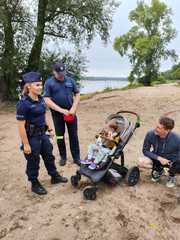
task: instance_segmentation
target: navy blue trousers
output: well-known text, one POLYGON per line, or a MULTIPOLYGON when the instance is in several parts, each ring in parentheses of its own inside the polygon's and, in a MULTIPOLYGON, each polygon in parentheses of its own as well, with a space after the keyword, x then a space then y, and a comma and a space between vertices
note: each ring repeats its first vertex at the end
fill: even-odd
POLYGON ((32 153, 30 154, 24 154, 27 161, 26 173, 28 177, 28 180, 32 182, 36 180, 38 177, 39 173, 40 155, 42 156, 45 166, 49 175, 52 176, 56 175, 57 172, 55 164, 55 160, 54 156, 52 152, 53 151, 53 147, 49 139, 49 136, 45 135, 39 136, 30 137, 28 138, 32 153))
POLYGON ((80 160, 80 152, 78 136, 77 118, 75 115, 75 119, 73 121, 69 122, 65 122, 63 116, 63 114, 53 111, 52 112, 52 116, 54 124, 56 134, 58 149, 59 149, 60 157, 63 159, 67 159, 67 154, 65 140, 65 136, 64 138, 65 132, 65 124, 67 127, 69 137, 69 141, 71 153, 74 161, 75 162, 78 160, 80 160))

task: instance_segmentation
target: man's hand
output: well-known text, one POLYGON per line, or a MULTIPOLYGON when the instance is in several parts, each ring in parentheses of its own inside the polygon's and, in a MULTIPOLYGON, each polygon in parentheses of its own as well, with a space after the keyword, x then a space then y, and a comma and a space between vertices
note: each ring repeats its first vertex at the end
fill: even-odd
POLYGON ((65 109, 63 109, 62 113, 65 115, 69 115, 70 113, 70 111, 65 109))
POLYGON ((69 109, 69 114, 75 115, 76 111, 76 108, 75 107, 71 107, 70 111, 69 109))
POLYGON ((162 157, 158 157, 158 159, 162 165, 169 165, 170 163, 170 161, 162 157))
POLYGON ((23 148, 24 153, 28 155, 31 154, 32 150, 31 152, 31 148, 29 144, 25 144, 23 148))
POLYGON ((45 97, 44 99, 47 106, 52 109, 56 111, 65 115, 66 115, 70 114, 68 110, 63 108, 62 108, 53 102, 50 97, 45 97))

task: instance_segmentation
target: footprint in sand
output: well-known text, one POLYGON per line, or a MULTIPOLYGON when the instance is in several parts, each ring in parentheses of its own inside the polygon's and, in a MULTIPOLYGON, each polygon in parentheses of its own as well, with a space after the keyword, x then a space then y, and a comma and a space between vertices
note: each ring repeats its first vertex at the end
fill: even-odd
POLYGON ((64 205, 61 203, 55 203, 51 205, 51 208, 55 209, 60 208, 64 205))
POLYGON ((171 217, 171 219, 174 223, 179 224, 180 224, 180 218, 176 217, 171 217))
POLYGON ((4 238, 8 233, 8 232, 7 228, 3 228, 5 229, 0 230, 0 239, 4 238))
POLYGON ((9 232, 11 232, 17 229, 23 229, 24 227, 20 221, 15 221, 12 225, 9 230, 9 232))
POLYGON ((51 240, 62 240, 59 238, 50 238, 52 239, 48 239, 51 240))
POLYGON ((17 221, 28 221, 29 219, 27 215, 28 214, 24 214, 26 213, 22 210, 20 209, 17 209, 17 211, 16 209, 10 217, 10 220, 14 220, 15 219, 17 221))
POLYGON ((118 209, 118 215, 115 216, 115 219, 121 224, 122 224, 123 227, 127 227, 128 223, 129 222, 130 222, 128 218, 124 215, 120 209, 118 209))
POLYGON ((171 199, 175 199, 176 197, 174 194, 170 193, 166 193, 166 196, 171 199))
POLYGON ((127 234, 130 236, 126 236, 128 237, 125 239, 130 240, 138 240, 139 238, 139 236, 138 235, 134 235, 134 233, 127 234))
POLYGON ((161 202, 160 203, 160 204, 163 209, 167 209, 170 210, 175 208, 176 203, 173 201, 174 202, 170 201, 163 201, 161 202))

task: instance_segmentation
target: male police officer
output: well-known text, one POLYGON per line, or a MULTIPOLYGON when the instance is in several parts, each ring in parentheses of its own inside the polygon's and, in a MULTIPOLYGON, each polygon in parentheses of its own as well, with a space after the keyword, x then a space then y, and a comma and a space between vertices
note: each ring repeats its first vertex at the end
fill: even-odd
POLYGON ((68 131, 69 136, 70 148, 74 163, 79 164, 80 160, 80 153, 78 136, 77 131, 77 121, 76 112, 80 99, 80 94, 75 82, 71 77, 67 76, 66 72, 65 65, 61 63, 57 63, 53 65, 53 76, 48 79, 45 83, 44 90, 44 98, 46 103, 51 110, 53 120, 55 128, 57 143, 60 155, 60 165, 62 166, 66 164, 67 157, 65 141, 64 137, 65 131, 65 124, 66 124, 68 131))

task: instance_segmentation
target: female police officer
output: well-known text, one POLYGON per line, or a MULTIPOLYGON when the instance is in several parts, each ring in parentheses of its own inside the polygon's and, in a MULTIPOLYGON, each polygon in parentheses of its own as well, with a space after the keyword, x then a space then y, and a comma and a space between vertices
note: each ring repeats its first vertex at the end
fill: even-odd
POLYGON ((60 176, 56 169, 55 163, 55 159, 52 153, 53 148, 48 135, 46 133, 46 129, 50 134, 52 130, 49 126, 46 119, 46 112, 45 103, 43 99, 40 95, 42 90, 42 84, 41 77, 40 73, 36 72, 30 72, 23 75, 24 87, 23 96, 17 104, 17 112, 16 117, 18 121, 18 126, 19 132, 22 142, 22 150, 24 151, 24 155, 27 161, 27 166, 26 171, 28 178, 32 185, 32 191, 40 195, 47 194, 46 189, 42 186, 38 180, 38 176, 40 159, 40 155, 42 156, 46 168, 48 173, 51 177, 51 183, 54 184, 62 182, 67 182, 67 178, 60 176))

